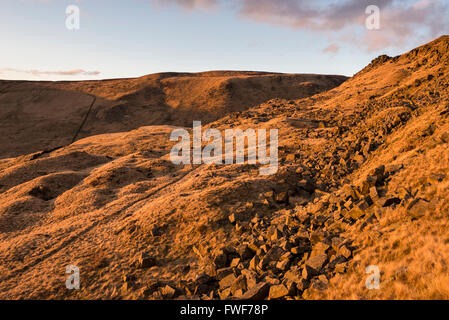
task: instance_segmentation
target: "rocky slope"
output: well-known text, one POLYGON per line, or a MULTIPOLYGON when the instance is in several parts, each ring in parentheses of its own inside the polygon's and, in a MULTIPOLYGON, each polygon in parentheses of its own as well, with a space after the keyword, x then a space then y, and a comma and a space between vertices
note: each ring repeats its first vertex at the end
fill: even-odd
POLYGON ((48 150, 67 145, 81 138, 104 133, 123 132, 150 125, 166 125, 191 126, 193 120, 201 120, 205 123, 215 120, 233 111, 242 111, 273 98, 297 99, 307 97, 320 92, 334 88, 347 79, 341 76, 281 74, 250 72, 217 71, 200 73, 170 73, 154 74, 134 79, 121 79, 97 81, 57 82, 0 81, 0 158, 12 157, 43 150, 48 150))
POLYGON ((173 165, 167 155, 173 143, 169 141, 171 126, 146 126, 132 131, 91 136, 52 152, 31 154, 0 161, 0 298, 121 299, 319 299, 323 298, 366 299, 449 298, 447 263, 449 256, 449 176, 449 40, 447 36, 397 57, 380 57, 359 73, 333 90, 298 100, 273 99, 247 110, 232 113, 208 124, 209 128, 271 128, 279 130, 280 170, 273 176, 259 176, 259 165, 173 165), (77 265, 81 272, 81 290, 68 291, 65 287, 67 265, 77 265), (380 269, 380 290, 368 290, 365 285, 367 267, 373 265, 380 269))

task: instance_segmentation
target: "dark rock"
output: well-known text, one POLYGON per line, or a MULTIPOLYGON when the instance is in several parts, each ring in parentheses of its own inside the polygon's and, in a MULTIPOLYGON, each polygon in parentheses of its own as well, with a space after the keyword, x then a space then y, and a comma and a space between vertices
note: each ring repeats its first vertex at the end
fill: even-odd
POLYGON ((256 272, 247 269, 243 269, 241 272, 242 275, 245 276, 247 285, 247 288, 250 289, 254 287, 257 284, 258 276, 256 272))
POLYGON ((215 281, 215 279, 206 274, 202 273, 204 274, 201 274, 196 278, 195 283, 199 285, 209 284, 215 281))
POLYGON ((307 279, 311 277, 319 274, 327 262, 328 258, 326 254, 322 254, 310 258, 310 259, 306 261, 303 273, 303 277, 307 279))
POLYGON ((282 192, 278 194, 277 193, 275 200, 279 203, 288 203, 288 193, 286 192, 282 192))
POLYGON ((237 251, 239 255, 242 260, 247 260, 252 258, 255 254, 255 252, 249 248, 249 246, 245 244, 243 244, 238 247, 237 251))
POLYGON ((247 290, 247 286, 246 277, 242 275, 235 279, 235 280, 232 284, 230 288, 231 288, 231 294, 236 297, 236 293, 241 290, 243 292, 247 290))
POLYGON ((383 203, 381 203, 382 207, 389 207, 395 205, 399 205, 401 203, 401 199, 397 197, 391 197, 393 198, 384 199, 383 203))
POLYGON ((268 296, 270 289, 270 285, 265 282, 261 282, 256 285, 252 288, 247 291, 241 298, 241 299, 246 300, 263 300, 268 296))
POLYGON ((217 270, 216 273, 216 278, 219 280, 221 280, 227 276, 234 273, 234 268, 230 267, 225 267, 227 268, 222 268, 217 270))
POLYGON ((142 253, 138 258, 136 264, 137 268, 145 269, 150 268, 156 265, 156 260, 152 257, 150 256, 146 253, 142 253))
POLYGON ((228 258, 226 254, 224 252, 220 252, 214 259, 214 265, 215 265, 217 269, 221 269, 227 267, 228 265, 228 258))

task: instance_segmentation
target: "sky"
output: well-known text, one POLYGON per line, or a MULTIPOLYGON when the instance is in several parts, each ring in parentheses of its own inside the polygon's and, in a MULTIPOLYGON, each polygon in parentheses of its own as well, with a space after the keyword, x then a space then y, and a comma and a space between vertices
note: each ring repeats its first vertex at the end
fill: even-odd
POLYGON ((340 74, 350 76, 359 71, 373 59, 382 54, 396 56, 449 32, 449 1, 443 0, 217 0, 0 0, 0 38, 2 42, 0 53, 0 79, 47 80, 73 80, 136 77, 159 72, 196 72, 212 70, 244 70, 295 73, 340 74), (80 8, 79 29, 67 28, 66 20, 74 17, 65 11, 70 4, 80 8), (374 11, 366 12, 368 5, 379 7, 379 29, 366 28, 366 20, 373 21, 374 11))

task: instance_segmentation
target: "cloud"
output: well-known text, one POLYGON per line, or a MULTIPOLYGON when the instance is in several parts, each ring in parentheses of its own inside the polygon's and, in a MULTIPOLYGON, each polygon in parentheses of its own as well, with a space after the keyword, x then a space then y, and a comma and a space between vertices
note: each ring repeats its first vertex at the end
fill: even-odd
POLYGON ((329 3, 329 1, 283 0, 242 0, 239 14, 243 18, 258 22, 315 32, 323 33, 333 40, 351 42, 369 51, 373 51, 389 47, 404 47, 411 40, 429 40, 448 30, 449 4, 444 0, 348 0, 329 3), (369 5, 377 5, 380 9, 381 30, 369 30, 365 28, 365 22, 368 15, 364 12, 369 5))
MULTIPOLYGON (((442 34, 449 32, 449 1, 444 0, 307 0, 147 0, 159 7, 164 6, 179 6, 190 11, 197 9, 231 9, 241 18, 259 23, 273 25, 316 33, 327 38, 329 42, 351 43, 367 51, 375 51, 384 49, 389 47, 402 48, 433 39, 442 34), (369 30, 365 28, 365 22, 368 16, 365 12, 366 8, 372 5, 380 7, 381 30, 369 30)), ((48 0, 33 0, 37 1, 50 1, 48 0)))
POLYGON ((167 5, 179 5, 189 10, 192 10, 198 8, 205 9, 209 9, 213 7, 215 7, 219 5, 219 0, 152 0, 153 4, 158 5, 156 6, 167 5))
POLYGON ((338 53, 340 49, 339 45, 338 45, 334 43, 332 44, 331 44, 327 47, 322 50, 323 53, 334 54, 338 53))
POLYGON ((327 37, 330 42, 344 42, 351 43, 368 51, 374 51, 391 47, 402 48, 408 45, 432 39, 448 31, 449 11, 449 1, 443 0, 319 0, 312 1, 307 0, 151 0, 155 3, 160 4, 179 5, 190 10, 197 8, 226 7, 231 8, 236 11, 239 17, 250 21, 318 33, 327 37), (381 30, 369 30, 365 28, 365 22, 368 16, 365 11, 369 5, 374 5, 380 8, 381 30))
POLYGON ((30 74, 34 76, 53 75, 60 76, 95 76, 101 74, 101 72, 99 71, 87 71, 80 69, 69 70, 63 71, 44 71, 33 69, 29 70, 25 70, 12 68, 2 68, 0 72, 12 72, 19 73, 30 74))

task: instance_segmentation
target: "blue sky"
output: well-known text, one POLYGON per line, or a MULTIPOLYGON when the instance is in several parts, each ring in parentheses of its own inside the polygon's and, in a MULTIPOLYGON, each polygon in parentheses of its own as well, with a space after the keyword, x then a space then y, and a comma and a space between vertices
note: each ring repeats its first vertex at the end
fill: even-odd
POLYGON ((377 1, 381 9, 381 30, 368 31, 364 26, 365 5, 376 1, 350 0, 336 2, 331 0, 317 1, 317 6, 303 0, 110 0, 66 1, 62 0, 0 0, 0 35, 3 44, 0 53, 0 79, 61 80, 97 79, 140 76, 151 73, 170 71, 191 72, 211 70, 251 70, 293 73, 354 74, 380 54, 397 55, 449 31, 441 20, 448 21, 445 1, 429 0, 404 1, 386 0, 377 1), (68 30, 65 25, 66 16, 65 11, 69 4, 76 4, 81 9, 80 30, 68 30))

